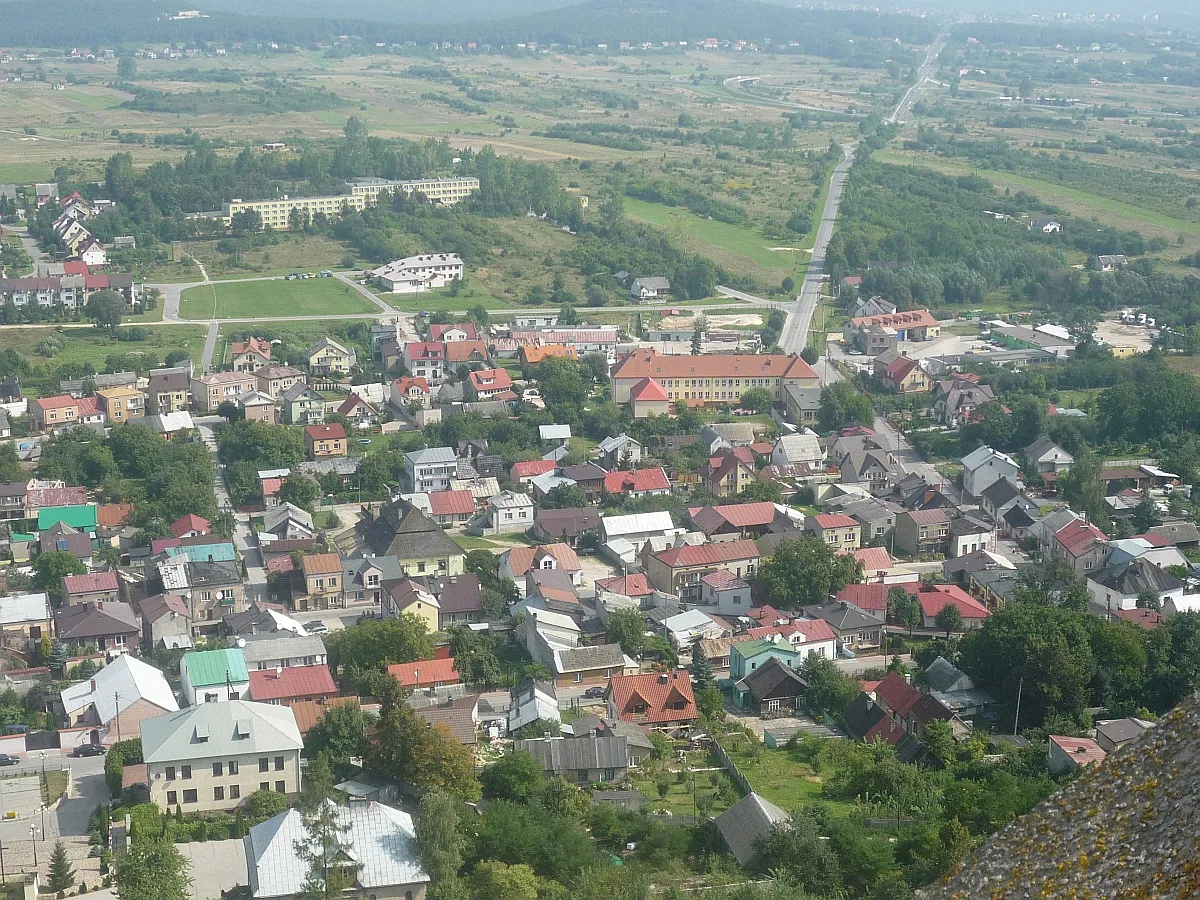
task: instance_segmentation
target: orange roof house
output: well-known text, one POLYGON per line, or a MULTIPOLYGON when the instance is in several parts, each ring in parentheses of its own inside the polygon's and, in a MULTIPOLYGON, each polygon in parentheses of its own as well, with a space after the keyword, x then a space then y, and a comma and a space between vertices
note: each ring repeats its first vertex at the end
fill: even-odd
POLYGON ((638 675, 614 675, 605 693, 609 716, 627 722, 662 727, 693 724, 697 716, 694 694, 689 674, 677 672, 638 675))
POLYGON ((461 683, 461 678, 455 667, 455 661, 452 657, 395 664, 388 666, 388 674, 397 680, 402 688, 427 688, 461 683))

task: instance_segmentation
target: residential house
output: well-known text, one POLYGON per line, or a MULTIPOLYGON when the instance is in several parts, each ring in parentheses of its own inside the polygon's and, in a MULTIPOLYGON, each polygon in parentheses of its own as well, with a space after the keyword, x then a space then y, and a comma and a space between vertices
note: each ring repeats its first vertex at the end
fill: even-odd
POLYGON ((411 575, 462 575, 465 555, 461 547, 447 536, 444 530, 418 509, 400 499, 385 506, 376 515, 363 517, 356 526, 362 551, 368 555, 393 557, 405 573, 411 575))
POLYGON ((713 639, 728 635, 728 628, 723 624, 699 609, 691 609, 666 618, 661 622, 661 630, 676 650, 683 650, 690 647, 696 641, 702 639, 713 639))
POLYGON ((648 418, 654 416, 666 416, 670 414, 671 404, 668 395, 661 385, 652 378, 646 377, 640 379, 631 386, 629 392, 629 400, 632 417, 636 419, 648 418))
POLYGON ((92 647, 101 652, 117 654, 136 648, 139 642, 140 626, 132 607, 123 602, 101 601, 97 602, 80 602, 70 606, 65 606, 54 614, 55 634, 64 643, 92 647))
POLYGON ((859 548, 861 539, 861 524, 849 516, 837 513, 824 513, 807 517, 804 526, 804 533, 813 535, 830 546, 840 550, 851 550, 859 548))
POLYGON ((515 547, 506 551, 499 556, 498 572, 501 577, 513 579, 520 589, 527 573, 532 570, 550 570, 559 569, 568 575, 573 585, 578 586, 582 583, 582 569, 578 557, 572 548, 561 542, 533 547, 515 547))
POLYGON ((711 541, 722 541, 758 538, 769 531, 781 516, 774 504, 768 501, 759 502, 688 508, 688 514, 695 529, 705 534, 711 541))
POLYGON ((698 718, 691 680, 687 673, 670 672, 633 675, 614 675, 607 688, 605 698, 608 716, 624 722, 630 722, 650 728, 670 729, 691 725, 698 718))
POLYGON ((625 780, 630 763, 628 742, 625 737, 602 737, 594 735, 588 739, 572 739, 559 736, 515 741, 513 749, 517 752, 527 752, 532 756, 547 777, 561 777, 574 784, 620 783, 625 780))
POLYGON ((277 540, 301 540, 314 538, 316 531, 311 514, 288 502, 282 502, 267 510, 263 518, 263 534, 268 535, 277 540))
POLYGON ((344 427, 339 423, 312 425, 305 428, 305 442, 307 455, 310 460, 332 457, 341 457, 347 455, 347 437, 344 427))
POLYGON ((758 857, 757 848, 759 841, 769 836, 774 828, 786 826, 792 817, 787 812, 754 792, 750 792, 736 803, 717 816, 714 823, 723 847, 736 858, 739 865, 748 870, 752 869, 758 857))
POLYGON ((458 490, 433 491, 428 493, 430 519, 441 525, 457 526, 466 524, 476 512, 475 498, 469 489, 458 490))
POLYGON ((698 607, 715 612, 719 615, 736 617, 745 615, 751 605, 752 595, 750 585, 743 579, 726 571, 715 571, 703 576, 700 580, 700 589, 699 596, 695 602, 698 607))
POLYGON ((886 390, 899 394, 921 393, 930 390, 930 381, 921 367, 919 361, 905 356, 893 356, 889 352, 874 358, 874 376, 879 379, 886 390))
POLYGON ((233 371, 239 373, 246 372, 253 373, 271 364, 271 345, 269 341, 249 335, 245 341, 236 341, 231 344, 231 361, 233 371))
POLYGON ((482 590, 478 576, 474 573, 468 572, 460 575, 432 576, 425 578, 426 583, 438 601, 439 611, 439 631, 444 631, 451 626, 471 625, 484 621, 482 606, 482 590))
POLYGON ((714 571, 726 571, 740 578, 753 576, 761 555, 753 540, 734 541, 675 547, 658 552, 651 552, 649 546, 643 548, 642 564, 649 581, 659 591, 677 596, 683 601, 694 601, 701 595, 700 578, 714 571))
POLYGON ((405 453, 406 474, 414 492, 425 493, 448 490, 450 486, 450 480, 457 476, 458 464, 457 456, 454 450, 448 447, 436 447, 405 453))
POLYGON ((147 399, 146 408, 148 414, 155 415, 187 411, 190 401, 191 365, 184 367, 151 371, 146 390, 147 399))
POLYGON ((180 539, 211 535, 211 525, 208 520, 194 514, 188 513, 171 524, 170 529, 173 537, 180 539))
POLYGON ((527 726, 540 722, 559 723, 561 718, 555 686, 552 682, 526 679, 510 690, 510 704, 507 716, 508 733, 512 735, 527 726))
POLYGON ((1093 572, 1101 569, 1109 553, 1108 538, 1096 525, 1076 519, 1054 533, 1050 551, 1052 556, 1065 560, 1075 574, 1080 577, 1087 577, 1093 572))
POLYGON ((447 368, 445 343, 437 342, 409 342, 404 345, 401 357, 405 368, 411 377, 423 379, 430 387, 439 385, 445 380, 447 368))
POLYGON ((763 664, 733 685, 735 704, 740 708, 759 715, 790 714, 798 711, 808 687, 804 679, 795 669, 774 657, 770 657, 763 664))
MULTIPOLYGON (((894 332, 897 341, 923 342, 935 339, 940 336, 941 323, 926 309, 916 309, 897 313, 854 317, 843 329, 843 338, 867 355, 877 355, 866 339, 871 332, 881 330, 894 332)), ((886 349, 896 350, 894 346, 886 349)))
POLYGON ((1056 480, 1058 476, 1070 468, 1074 460, 1073 456, 1050 439, 1042 436, 1024 449, 1023 456, 1031 470, 1035 471, 1049 484, 1056 480))
POLYGON ((512 390, 512 379, 507 370, 503 368, 472 370, 468 376, 468 381, 478 400, 485 400, 494 399, 505 400, 516 399, 515 395, 512 390))
POLYGON ((361 427, 372 426, 378 423, 379 412, 373 405, 360 395, 352 393, 336 408, 336 413, 346 418, 350 423, 361 427))
POLYGON ((453 658, 448 657, 389 665, 388 674, 395 678, 401 687, 416 690, 443 687, 460 683, 461 678, 455 667, 455 662, 453 658))
POLYGON ((841 648, 855 651, 865 649, 874 649, 880 646, 885 624, 885 617, 866 612, 844 601, 835 601, 830 603, 805 607, 803 612, 807 617, 822 619, 828 624, 837 638, 841 648))
POLYGON ((201 651, 190 651, 184 654, 180 662, 181 689, 187 702, 191 706, 235 701, 248 695, 249 677, 244 655, 240 647, 201 651))
POLYGON ((322 336, 315 344, 306 351, 309 374, 320 377, 337 376, 348 376, 357 364, 356 352, 327 336, 322 336))
POLYGON ((275 630, 243 631, 239 634, 237 641, 249 672, 280 669, 299 668, 327 665, 327 656, 324 644, 319 635, 304 634, 303 626, 291 619, 291 627, 280 627, 275 630))
POLYGON ((191 634, 191 615, 186 599, 180 594, 158 594, 141 601, 139 605, 142 625, 142 643, 145 648, 189 649, 192 645, 191 634))
POLYGON ((896 516, 894 545, 896 549, 914 556, 939 554, 948 555, 950 538, 950 516, 945 508, 905 511, 896 516))
POLYGON ((784 411, 787 420, 801 427, 810 428, 815 428, 819 420, 821 387, 817 386, 807 386, 785 385, 783 392, 784 411))
MULTIPOLYGON (((353 850, 352 890, 358 895, 386 900, 424 900, 430 879, 423 866, 413 819, 408 813, 379 802, 368 802, 351 799, 348 806, 336 806, 336 826, 341 840, 353 850)), ((305 858, 300 856, 296 848, 311 842, 310 832, 299 809, 291 809, 251 828, 244 842, 245 865, 249 873, 248 895, 256 900, 290 900, 304 895, 308 888, 305 858)))
POLYGON ((121 599, 116 571, 105 571, 89 574, 63 576, 62 581, 63 602, 65 607, 90 602, 94 603, 101 602, 116 603, 121 599))
POLYGON ((190 389, 193 401, 200 411, 208 413, 215 413, 223 401, 236 402, 237 397, 247 392, 256 390, 258 383, 252 372, 214 372, 191 378, 190 389))
MULTIPOLYGON (((535 509, 533 501, 527 494, 504 491, 489 500, 486 506, 471 519, 467 531, 472 534, 500 534, 525 531, 535 524, 535 509)), ((562 517, 564 523, 572 520, 568 517, 562 517)))
POLYGON ((839 512, 852 518, 861 525, 861 541, 867 543, 882 544, 889 540, 895 527, 896 517, 904 512, 893 504, 871 498, 862 498, 842 504, 839 512))
POLYGON ((652 607, 657 594, 643 573, 630 574, 595 580, 595 587, 597 602, 603 609, 612 597, 620 598, 624 597, 636 602, 639 607, 645 609, 652 607))
POLYGON ((669 494, 671 490, 670 482, 664 469, 657 467, 623 471, 609 472, 604 479, 604 491, 611 496, 620 496, 634 498, 669 494))
POLYGON ((86 743, 108 746, 136 735, 142 720, 180 709, 174 693, 161 671, 129 654, 122 654, 94 674, 90 679, 71 685, 59 691, 54 701, 55 719, 65 728, 88 727, 92 730, 86 743))
POLYGON ((11 595, 0 597, 0 633, 5 638, 13 641, 12 646, 18 646, 20 638, 40 644, 43 634, 51 634, 53 617, 52 609, 47 593, 32 593, 11 595))
POLYGON ((1113 720, 1098 722, 1095 726, 1097 745, 1107 753, 1111 753, 1136 740, 1153 726, 1152 722, 1135 718, 1124 718, 1113 720))
MULTIPOLYGON (((192 812, 231 809, 260 789, 295 796, 301 789, 300 752, 304 746, 292 712, 286 707, 238 700, 225 704, 207 703, 141 721, 140 732, 151 801, 166 813, 178 808, 192 812)), ((264 871, 255 866, 252 883, 267 874, 300 881, 300 868, 264 871)), ((275 829, 269 822, 256 827, 262 836, 275 829)), ((287 896, 281 892, 257 896, 287 896)))
POLYGON ((770 460, 772 465, 783 466, 806 464, 812 467, 819 467, 825 459, 825 451, 821 446, 817 435, 810 431, 783 435, 778 438, 771 451, 770 460))
POLYGON ((242 412, 243 418, 247 421, 269 424, 277 424, 277 408, 276 401, 269 396, 257 390, 253 390, 238 395, 235 399, 242 412))
POLYGON ((996 481, 1003 478, 1012 481, 1015 485, 1020 486, 1021 480, 1021 466, 1009 456, 986 446, 981 446, 961 459, 963 468, 961 477, 964 490, 972 497, 980 497, 984 491, 996 481))
POLYGON ((623 432, 615 436, 606 437, 598 446, 600 465, 607 470, 612 471, 633 466, 643 458, 643 446, 636 440, 623 432))
POLYGON ((1107 755, 1097 742, 1089 738, 1079 738, 1055 735, 1049 735, 1048 742, 1047 767, 1054 775, 1065 775, 1087 766, 1098 765, 1103 762, 1107 755))
POLYGON ((631 299, 643 302, 662 298, 667 296, 670 291, 670 283, 667 278, 659 276, 642 276, 633 280, 629 291, 631 299))
MULTIPOLYGON (((675 526, 669 512, 665 511, 620 515, 597 516, 601 542, 606 545, 610 545, 617 541, 626 542, 636 553, 640 553, 645 544, 652 538, 671 538, 684 533, 685 529, 675 526)), ((539 520, 547 514, 539 511, 538 516, 539 520)))
POLYGON ((108 423, 114 425, 145 415, 145 396, 141 391, 128 387, 114 387, 95 390, 95 395, 99 408, 108 423))
POLYGON ((957 608, 961 616, 963 631, 980 628, 990 615, 989 610, 956 585, 944 584, 932 585, 932 590, 922 590, 916 596, 922 612, 922 626, 926 628, 937 628, 937 617, 946 606, 950 605, 957 608))
POLYGON ((428 327, 427 337, 431 341, 449 343, 472 341, 479 340, 479 335, 476 324, 472 322, 457 322, 455 323, 431 323, 428 327))
POLYGON ((758 481, 754 455, 747 446, 729 449, 722 449, 708 459, 701 467, 698 473, 704 490, 717 497, 731 497, 740 495, 752 484, 758 481))
POLYGON ((278 400, 281 405, 284 422, 291 425, 306 426, 321 423, 325 415, 325 399, 302 381, 298 381, 279 393, 278 400))
POLYGON ((779 616, 764 620, 764 624, 749 628, 745 633, 745 637, 751 640, 767 640, 777 645, 788 644, 796 653, 794 664, 798 667, 811 654, 828 659, 834 659, 837 655, 837 638, 828 623, 820 619, 808 618, 792 618, 779 616))
POLYGON ((540 460, 519 461, 513 464, 509 471, 510 480, 517 484, 531 484, 534 479, 542 475, 554 472, 557 468, 557 463, 553 460, 540 460))
POLYGON ((299 610, 339 608, 344 605, 343 560, 338 552, 330 552, 303 556, 301 563, 301 568, 304 586, 303 593, 294 599, 299 610))
POLYGON ((532 568, 525 574, 524 599, 512 608, 513 615, 535 608, 568 615, 580 620, 584 619, 585 611, 580 602, 576 587, 570 574, 558 569, 544 569, 532 568))
POLYGON ((935 388, 933 410, 935 421, 939 424, 956 429, 968 423, 977 408, 982 405, 997 400, 990 385, 981 385, 975 381, 960 377, 937 382, 935 388))
POLYGON ((347 605, 358 603, 368 603, 377 609, 381 608, 383 583, 387 581, 395 581, 405 577, 398 561, 393 557, 385 555, 346 560, 343 576, 343 591, 347 605))
POLYGON ((1156 597, 1159 608, 1171 601, 1173 605, 1182 600, 1185 588, 1184 582, 1168 571, 1142 557, 1138 557, 1116 565, 1109 565, 1088 575, 1086 579, 1086 584, 1093 603, 1111 613, 1115 610, 1131 610, 1137 608, 1139 599, 1148 595, 1156 597))
POLYGON ((36 399, 29 402, 28 409, 30 427, 34 432, 52 431, 80 424, 79 403, 77 399, 65 395, 53 397, 36 399))
POLYGON ((430 406, 431 389, 427 381, 422 377, 404 376, 393 381, 390 398, 392 405, 402 412, 407 412, 410 406, 415 405, 425 410, 430 406))
POLYGON ((552 425, 539 425, 539 439, 543 449, 551 449, 559 447, 567 447, 572 437, 570 425, 550 424, 552 425))
POLYGON ((1010 479, 998 479, 983 491, 979 498, 981 508, 993 522, 1000 524, 1010 509, 1020 507, 1031 516, 1037 515, 1039 508, 1037 504, 1025 497, 1018 486, 1010 479))
POLYGON ((714 454, 721 450, 742 447, 750 447, 757 442, 763 426, 752 422, 732 422, 728 423, 713 423, 705 425, 700 431, 699 442, 707 448, 709 452, 714 454))
POLYGON ((384 618, 397 618, 405 614, 415 616, 424 622, 428 631, 432 634, 438 630, 441 617, 440 604, 435 596, 423 582, 407 577, 394 581, 387 581, 382 584, 382 608, 381 613, 384 618))
POLYGON ((255 670, 250 672, 249 699, 255 702, 289 707, 298 702, 323 702, 339 695, 328 665, 310 666, 255 670))
POLYGON ((274 398, 278 398, 295 385, 305 383, 304 373, 297 369, 283 365, 272 364, 259 369, 255 372, 256 386, 258 390, 274 398))
POLYGON ((731 682, 736 684, 763 665, 770 659, 775 659, 793 668, 798 668, 803 662, 801 655, 789 642, 779 637, 772 635, 764 638, 740 640, 732 644, 729 649, 729 673, 731 682))

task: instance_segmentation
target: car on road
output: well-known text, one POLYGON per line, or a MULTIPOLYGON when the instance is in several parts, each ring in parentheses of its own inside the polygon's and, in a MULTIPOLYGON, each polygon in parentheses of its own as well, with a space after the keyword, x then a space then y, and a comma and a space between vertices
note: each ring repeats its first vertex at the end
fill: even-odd
POLYGON ((323 270, 319 273, 319 277, 324 278, 329 278, 333 277, 333 272, 329 270, 323 270))
POLYGON ((603 687, 597 686, 586 689, 583 694, 583 697, 587 699, 603 699, 605 694, 605 688, 603 687))
POLYGON ((0 766, 13 766, 21 764, 24 761, 20 758, 6 754, 0 754, 0 766))
POLYGON ((304 623, 304 627, 307 632, 311 634, 316 634, 327 633, 329 629, 323 622, 318 620, 308 623, 304 623))
POLYGON ((105 750, 102 746, 93 744, 87 744, 78 746, 71 755, 78 757, 89 757, 104 756, 105 750))

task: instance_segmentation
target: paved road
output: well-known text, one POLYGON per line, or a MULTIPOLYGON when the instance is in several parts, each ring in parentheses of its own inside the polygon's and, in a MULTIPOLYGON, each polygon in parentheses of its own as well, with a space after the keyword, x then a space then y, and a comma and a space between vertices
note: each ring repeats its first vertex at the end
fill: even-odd
POLYGON ((34 266, 34 275, 38 272, 40 265, 50 261, 38 244, 36 240, 31 237, 27 225, 21 225, 19 226, 14 226, 12 230, 20 239, 24 249, 30 256, 34 266))
POLYGON ((890 124, 904 121, 904 117, 916 101, 926 82, 931 81, 930 75, 937 64, 938 57, 949 35, 939 35, 929 48, 922 64, 918 69, 915 82, 907 91, 896 108, 886 121, 890 124))
POLYGON ((820 299, 821 286, 825 280, 824 264, 827 247, 832 236, 841 201, 848 172, 853 162, 854 144, 844 146, 845 158, 834 170, 814 243, 811 259, 795 303, 790 305, 789 315, 780 339, 780 348, 789 353, 799 353, 806 347, 812 318, 820 299))
MULTIPOLYGON (((247 603, 266 598, 266 572, 253 530, 249 515, 235 512, 235 528, 233 538, 235 546, 246 567, 245 585, 247 603)), ((218 462, 214 469, 213 488, 219 510, 233 510, 233 505, 225 483, 226 467, 218 462)), ((212 426, 220 421, 219 417, 207 416, 194 419, 203 441, 216 461, 218 448, 212 426)))

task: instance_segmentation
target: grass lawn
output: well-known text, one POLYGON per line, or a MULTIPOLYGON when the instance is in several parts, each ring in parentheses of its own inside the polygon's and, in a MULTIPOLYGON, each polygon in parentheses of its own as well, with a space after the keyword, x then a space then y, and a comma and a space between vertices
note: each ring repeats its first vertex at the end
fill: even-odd
POLYGON ((726 747, 730 757, 755 791, 782 808, 789 811, 815 802, 825 802, 836 815, 845 815, 849 808, 846 804, 824 800, 822 796, 822 778, 814 773, 810 765, 794 760, 786 749, 771 750, 760 744, 754 757, 747 750, 748 742, 742 739, 734 750, 726 747))
POLYGON ((215 284, 186 289, 181 296, 180 315, 184 319, 241 318, 281 316, 319 316, 377 312, 378 308, 350 286, 330 277, 295 281, 279 279, 215 284))
POLYGON ((458 533, 450 533, 449 535, 453 541, 459 545, 463 550, 468 551, 481 549, 486 550, 493 550, 502 549, 501 545, 484 538, 458 533))
MULTIPOLYGON (((711 814, 718 814, 729 806, 727 798, 732 796, 736 803, 737 793, 729 784, 725 789, 725 797, 721 796, 721 785, 728 785, 728 776, 723 772, 700 771, 684 773, 684 780, 680 782, 679 773, 667 772, 664 780, 669 782, 665 797, 659 795, 658 776, 651 778, 633 778, 633 786, 646 797, 650 808, 654 810, 665 809, 673 815, 690 817, 697 813, 706 800, 711 801, 711 814), (712 782, 715 774, 716 786, 712 782), (695 779, 693 792, 693 774, 695 779)), ((689 765, 696 767, 705 767, 712 764, 704 758, 689 759, 689 765)))
POLYGON ((206 332, 203 326, 175 325, 161 325, 148 328, 148 339, 143 341, 119 341, 109 335, 107 331, 88 327, 81 328, 25 327, 4 329, 0 341, 5 348, 12 347, 33 361, 43 359, 34 349, 41 340, 52 335, 63 341, 64 346, 53 358, 54 364, 91 362, 99 371, 104 371, 106 356, 110 354, 145 354, 154 359, 153 365, 160 365, 168 350, 183 349, 189 352, 192 359, 198 361, 202 353, 206 332))
POLYGON ((42 786, 43 802, 49 806, 67 791, 69 776, 66 770, 46 771, 42 786))

